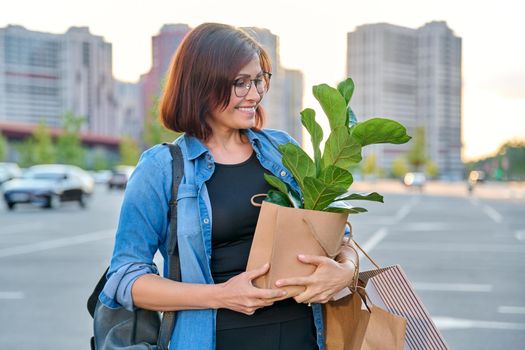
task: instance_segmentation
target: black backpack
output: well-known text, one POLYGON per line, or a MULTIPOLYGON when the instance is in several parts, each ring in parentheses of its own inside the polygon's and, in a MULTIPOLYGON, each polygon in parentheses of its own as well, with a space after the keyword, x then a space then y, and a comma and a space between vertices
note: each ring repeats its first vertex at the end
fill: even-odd
MULTIPOLYGON (((94 320, 94 335, 91 339, 91 350, 168 350, 169 342, 174 328, 176 312, 172 311, 161 314, 159 312, 137 308, 133 311, 129 311, 123 308, 113 309, 107 307, 97 299, 107 280, 106 276, 109 266, 100 279, 87 302, 87 308, 94 320)), ((184 165, 181 151, 179 145, 164 143, 169 148, 172 158, 173 175, 172 188, 172 199, 169 204, 170 233, 168 239, 168 276, 171 280, 180 281, 181 279, 179 255, 177 241, 177 198, 178 188, 184 172, 184 165)))

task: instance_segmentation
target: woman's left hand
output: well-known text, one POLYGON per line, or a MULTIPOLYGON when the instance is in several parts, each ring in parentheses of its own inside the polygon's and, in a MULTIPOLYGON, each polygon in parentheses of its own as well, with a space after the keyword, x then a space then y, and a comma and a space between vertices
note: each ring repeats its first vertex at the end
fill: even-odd
POLYGON ((304 255, 298 255, 298 259, 303 263, 315 265, 317 269, 310 276, 280 279, 275 283, 277 287, 281 287, 293 285, 298 285, 305 286, 305 291, 293 298, 299 303, 325 303, 331 300, 334 295, 351 284, 354 275, 355 265, 348 262, 340 263, 330 258, 324 256, 304 255))

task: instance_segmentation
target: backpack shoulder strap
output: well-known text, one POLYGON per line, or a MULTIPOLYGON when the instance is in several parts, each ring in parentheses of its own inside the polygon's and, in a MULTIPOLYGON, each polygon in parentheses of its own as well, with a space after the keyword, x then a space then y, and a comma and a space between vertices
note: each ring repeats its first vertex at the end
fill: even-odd
MULTIPOLYGON (((180 260, 179 255, 177 235, 177 201, 178 189, 184 174, 184 163, 181 150, 177 144, 167 143, 162 143, 169 148, 172 158, 172 197, 169 203, 169 209, 170 231, 168 239, 168 278, 175 281, 181 281, 180 260)), ((157 345, 160 350, 168 350, 170 340, 174 328, 176 311, 164 312, 162 319, 158 337, 157 345)))

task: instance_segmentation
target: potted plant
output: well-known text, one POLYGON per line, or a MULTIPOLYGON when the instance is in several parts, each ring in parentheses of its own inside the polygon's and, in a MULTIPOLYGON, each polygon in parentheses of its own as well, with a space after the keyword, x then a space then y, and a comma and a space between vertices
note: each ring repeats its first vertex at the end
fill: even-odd
MULTIPOLYGON (((353 193, 349 190, 354 180, 349 168, 362 160, 362 148, 368 145, 383 143, 402 144, 410 140, 405 127, 396 121, 383 118, 374 118, 358 123, 349 104, 354 91, 354 84, 351 78, 347 78, 335 88, 324 84, 313 86, 313 93, 328 119, 330 131, 322 153, 320 147, 323 137, 323 130, 316 121, 314 109, 307 108, 301 112, 301 122, 310 135, 314 153, 313 159, 297 145, 290 143, 279 145, 283 165, 291 172, 301 191, 297 193, 277 177, 265 174, 265 179, 272 186, 262 206, 247 267, 248 271, 271 260, 271 267, 268 274, 253 281, 259 287, 272 288, 275 281, 284 277, 308 275, 313 272, 313 267, 306 264, 300 264, 296 258, 297 253, 332 256, 338 253, 344 234, 344 228, 349 214, 355 214, 368 211, 360 206, 354 206, 354 201, 370 201, 383 202, 383 197, 377 193, 353 193)), ((288 287, 288 296, 300 293, 302 289, 288 287)))

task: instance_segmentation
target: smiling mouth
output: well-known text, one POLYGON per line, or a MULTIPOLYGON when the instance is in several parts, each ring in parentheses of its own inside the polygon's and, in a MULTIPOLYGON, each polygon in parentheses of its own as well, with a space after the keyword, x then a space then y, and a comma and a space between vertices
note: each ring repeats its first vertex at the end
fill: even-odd
POLYGON ((238 110, 245 112, 253 112, 251 113, 255 112, 256 106, 251 106, 253 107, 237 107, 238 110))

